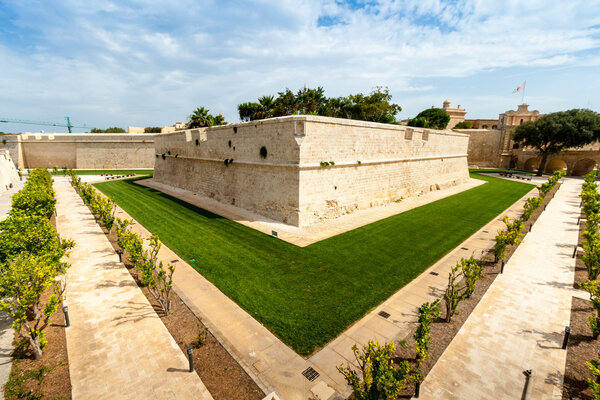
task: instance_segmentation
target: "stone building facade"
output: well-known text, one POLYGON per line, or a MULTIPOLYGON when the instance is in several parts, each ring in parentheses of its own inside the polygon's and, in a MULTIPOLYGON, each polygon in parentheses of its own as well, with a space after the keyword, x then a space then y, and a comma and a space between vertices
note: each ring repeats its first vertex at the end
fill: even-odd
POLYGON ((447 126, 447 129, 451 129, 459 123, 465 121, 466 110, 459 105, 455 108, 450 107, 450 100, 444 100, 442 109, 450 116, 450 120, 447 126))
MULTIPOLYGON (((470 166, 500 168, 514 168, 528 170, 537 170, 540 161, 534 149, 528 148, 521 148, 511 139, 517 127, 527 122, 534 122, 543 116, 536 110, 529 110, 528 104, 520 104, 516 110, 510 110, 499 115, 498 120, 473 120, 475 126, 482 128, 484 124, 493 127, 492 122, 497 124, 498 129, 482 129, 454 130, 469 135, 468 162, 470 166), (475 125, 475 121, 483 122, 475 125)), ((545 167, 545 172, 553 172, 557 170, 566 170, 568 175, 581 176, 587 174, 600 163, 600 143, 595 143, 579 148, 568 149, 557 154, 550 156, 545 167)))
POLYGON ((278 118, 199 129, 195 129, 157 136, 154 177, 155 181, 238 207, 286 224, 303 227, 359 210, 400 200, 407 197, 468 182, 467 155, 468 136, 461 133, 315 116, 288 116, 278 118))

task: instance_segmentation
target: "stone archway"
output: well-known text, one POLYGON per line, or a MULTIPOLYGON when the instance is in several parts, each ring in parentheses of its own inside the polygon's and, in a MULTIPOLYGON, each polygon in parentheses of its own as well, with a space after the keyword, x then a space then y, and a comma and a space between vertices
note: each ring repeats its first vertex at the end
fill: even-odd
POLYGON ((537 171, 538 168, 541 161, 540 159, 536 157, 532 157, 527 160, 524 164, 523 169, 529 171, 537 171))
POLYGON ((567 170, 567 163, 563 160, 559 158, 555 158, 550 160, 546 163, 545 170, 545 172, 552 173, 556 171, 560 171, 567 170))
POLYGON ((590 172, 596 167, 597 163, 595 160, 588 158, 583 158, 585 159, 578 160, 575 164, 571 173, 571 175, 576 176, 582 176, 586 175, 590 172))

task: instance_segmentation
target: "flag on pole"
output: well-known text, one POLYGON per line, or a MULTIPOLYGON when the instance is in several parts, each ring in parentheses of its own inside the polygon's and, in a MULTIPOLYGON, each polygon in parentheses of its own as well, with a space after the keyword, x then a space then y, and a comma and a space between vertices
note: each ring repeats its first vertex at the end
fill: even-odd
POLYGON ((514 89, 512 93, 516 93, 524 91, 526 85, 526 81, 524 81, 522 85, 519 86, 515 89, 514 89))

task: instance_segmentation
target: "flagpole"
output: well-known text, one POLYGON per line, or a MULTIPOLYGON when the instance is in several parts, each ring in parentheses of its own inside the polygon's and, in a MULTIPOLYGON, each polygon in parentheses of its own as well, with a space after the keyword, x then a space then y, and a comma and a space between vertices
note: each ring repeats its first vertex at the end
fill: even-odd
POLYGON ((522 100, 522 104, 525 104, 524 99, 525 90, 526 86, 526 81, 524 81, 523 86, 522 100))

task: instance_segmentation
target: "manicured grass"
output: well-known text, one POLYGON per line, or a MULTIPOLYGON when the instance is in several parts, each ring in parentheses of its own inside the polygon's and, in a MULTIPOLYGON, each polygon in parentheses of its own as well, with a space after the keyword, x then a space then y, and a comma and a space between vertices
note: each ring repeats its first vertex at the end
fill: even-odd
POLYGON ((96 187, 113 199, 134 218, 159 237, 168 246, 189 262, 194 268, 300 354, 306 356, 336 336, 351 324, 391 295, 533 188, 533 185, 477 175, 472 176, 489 182, 478 187, 302 248, 287 243, 193 206, 155 190, 137 185, 131 180, 97 183, 96 187))
MULTIPOLYGON (((78 175, 98 175, 103 174, 124 175, 128 174, 149 175, 153 175, 153 169, 122 169, 120 170, 73 170, 78 175)), ((53 175, 64 175, 64 171, 59 169, 55 174, 52 170, 50 170, 53 175)))

